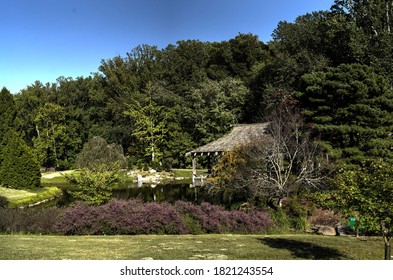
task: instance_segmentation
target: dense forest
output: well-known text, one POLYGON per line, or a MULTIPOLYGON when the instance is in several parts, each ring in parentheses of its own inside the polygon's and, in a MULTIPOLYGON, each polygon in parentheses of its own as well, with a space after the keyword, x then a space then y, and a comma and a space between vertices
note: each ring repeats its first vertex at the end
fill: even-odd
POLYGON ((283 102, 299 109, 312 130, 314 137, 320 140, 329 155, 349 165, 357 164, 366 157, 382 157, 387 160, 392 160, 393 102, 392 94, 393 78, 393 5, 388 1, 346 1, 336 0, 329 11, 318 11, 300 16, 293 22, 281 21, 273 32, 272 41, 264 43, 255 34, 238 34, 235 38, 220 42, 202 42, 197 40, 179 41, 162 49, 147 45, 137 46, 123 56, 102 60, 97 72, 88 77, 71 78, 59 77, 56 83, 44 83, 37 81, 9 99, 10 94, 5 87, 1 93, 1 107, 0 135, 4 144, 6 126, 12 126, 28 146, 34 150, 41 167, 54 167, 60 170, 73 168, 76 157, 87 141, 98 135, 110 143, 121 144, 131 166, 188 167, 191 160, 185 157, 186 152, 221 136, 237 123, 250 123, 266 121, 283 102))

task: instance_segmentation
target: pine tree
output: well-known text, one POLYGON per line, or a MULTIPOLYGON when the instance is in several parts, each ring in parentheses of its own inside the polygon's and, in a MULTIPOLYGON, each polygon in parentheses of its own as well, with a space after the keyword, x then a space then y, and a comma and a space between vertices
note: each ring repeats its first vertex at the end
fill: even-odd
POLYGON ((316 72, 303 76, 303 80, 306 86, 304 92, 300 97, 301 103, 306 120, 314 126, 314 130, 324 143, 330 156, 343 159, 348 164, 354 167, 369 158, 383 158, 388 161, 393 161, 393 154, 391 150, 393 146, 392 132, 393 124, 393 110, 392 93, 385 78, 374 73, 372 68, 364 65, 356 64, 347 65, 343 64, 336 68, 330 68, 323 72, 316 72))
POLYGON ((15 131, 10 130, 4 135, 2 143, 4 143, 2 157, 3 159, 0 168, 0 185, 17 189, 30 189, 40 187, 40 177, 41 177, 39 164, 36 156, 15 131))

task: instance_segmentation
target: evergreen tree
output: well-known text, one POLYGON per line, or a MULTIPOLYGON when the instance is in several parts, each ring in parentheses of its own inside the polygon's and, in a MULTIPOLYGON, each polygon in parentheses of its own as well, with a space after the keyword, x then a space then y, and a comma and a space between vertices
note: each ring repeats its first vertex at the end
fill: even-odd
POLYGON ((392 132, 393 126, 393 95, 385 79, 381 76, 374 73, 372 68, 364 65, 353 64, 349 65, 342 65, 336 68, 330 68, 325 72, 316 72, 304 75, 305 89, 300 96, 301 104, 304 110, 304 115, 309 123, 313 125, 316 133, 324 143, 329 154, 334 157, 343 159, 348 164, 357 165, 369 157, 381 157, 387 160, 393 161, 393 154, 391 150, 393 146, 392 132))
POLYGON ((36 156, 15 131, 11 130, 5 134, 2 143, 5 143, 2 155, 4 156, 0 168, 0 184, 6 187, 9 187, 17 189, 30 189, 40 187, 40 177, 41 177, 39 164, 36 156))

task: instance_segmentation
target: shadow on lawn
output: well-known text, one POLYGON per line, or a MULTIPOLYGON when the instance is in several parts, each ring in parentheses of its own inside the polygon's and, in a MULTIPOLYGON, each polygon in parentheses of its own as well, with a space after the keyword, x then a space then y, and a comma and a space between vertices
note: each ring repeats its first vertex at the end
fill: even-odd
POLYGON ((327 247, 323 247, 312 243, 281 238, 258 238, 262 243, 272 248, 289 250, 295 258, 311 260, 348 260, 349 258, 338 250, 327 247))

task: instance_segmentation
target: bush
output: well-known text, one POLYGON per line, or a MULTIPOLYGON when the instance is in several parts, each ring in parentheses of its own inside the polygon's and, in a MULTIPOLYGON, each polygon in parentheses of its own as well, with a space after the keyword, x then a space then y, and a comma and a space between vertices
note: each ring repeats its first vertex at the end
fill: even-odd
POLYGON ((258 211, 247 213, 239 211, 227 211, 220 206, 204 203, 198 206, 185 202, 179 201, 172 205, 168 203, 144 203, 138 199, 131 200, 112 200, 107 204, 99 206, 91 206, 80 204, 65 209, 51 208, 39 210, 29 209, 0 209, 0 232, 5 233, 61 234, 68 235, 113 235, 128 234, 132 235, 141 234, 191 234, 214 233, 259 233, 266 232, 267 228, 271 226, 272 222, 266 213, 258 211))
POLYGON ((112 144, 108 144, 106 140, 98 136, 95 136, 87 142, 78 156, 77 156, 75 164, 76 168, 85 168, 93 170, 100 167, 105 166, 110 170, 115 170, 119 168, 123 168, 123 169, 128 167, 128 163, 121 145, 112 144))
POLYGON ((279 209, 270 211, 269 215, 274 223, 276 229, 280 230, 280 232, 284 232, 289 230, 291 226, 291 223, 285 212, 282 208, 277 208, 279 209))
POLYGON ((0 208, 7 208, 7 207, 9 203, 8 199, 6 197, 2 196, 0 196, 0 208))
POLYGON ((191 233, 201 233, 199 232, 208 233, 260 233, 265 231, 269 227, 274 223, 266 213, 258 211, 254 211, 248 214, 241 211, 226 211, 223 207, 204 202, 200 206, 196 206, 188 202, 179 201, 174 204, 177 209, 187 220, 186 225, 193 227, 187 229, 191 233))
POLYGON ((79 173, 66 175, 66 179, 71 183, 77 185, 77 190, 72 191, 68 191, 73 197, 82 202, 88 205, 100 205, 109 201, 112 195, 112 190, 115 185, 116 184, 122 181, 119 174, 114 171, 107 171, 103 168, 102 170, 97 169, 95 170, 84 169, 79 173))
POLYGON ((97 207, 78 205, 73 208, 68 208, 56 224, 56 230, 61 234, 71 235, 74 234, 179 234, 188 233, 181 216, 176 212, 174 207, 167 203, 149 203, 145 204, 140 200, 112 200, 107 204, 97 207))
POLYGON ((0 232, 12 234, 13 233, 36 234, 51 234, 55 233, 54 225, 60 214, 62 210, 57 208, 37 209, 0 209, 0 232))
POLYGON ((112 200, 107 204, 97 207, 81 205, 66 209, 56 224, 56 231, 60 234, 72 235, 87 234, 188 234, 215 233, 257 233, 264 232, 268 227, 272 225, 272 222, 266 213, 255 211, 249 214, 239 211, 226 211, 222 207, 203 202, 200 206, 196 206, 189 203, 179 201, 172 205, 168 203, 143 203, 141 200, 135 199, 133 200, 112 200))
POLYGON ((311 225, 323 225, 335 227, 340 223, 342 219, 342 215, 334 213, 334 211, 330 210, 326 210, 318 208, 316 208, 312 213, 308 220, 311 225))

